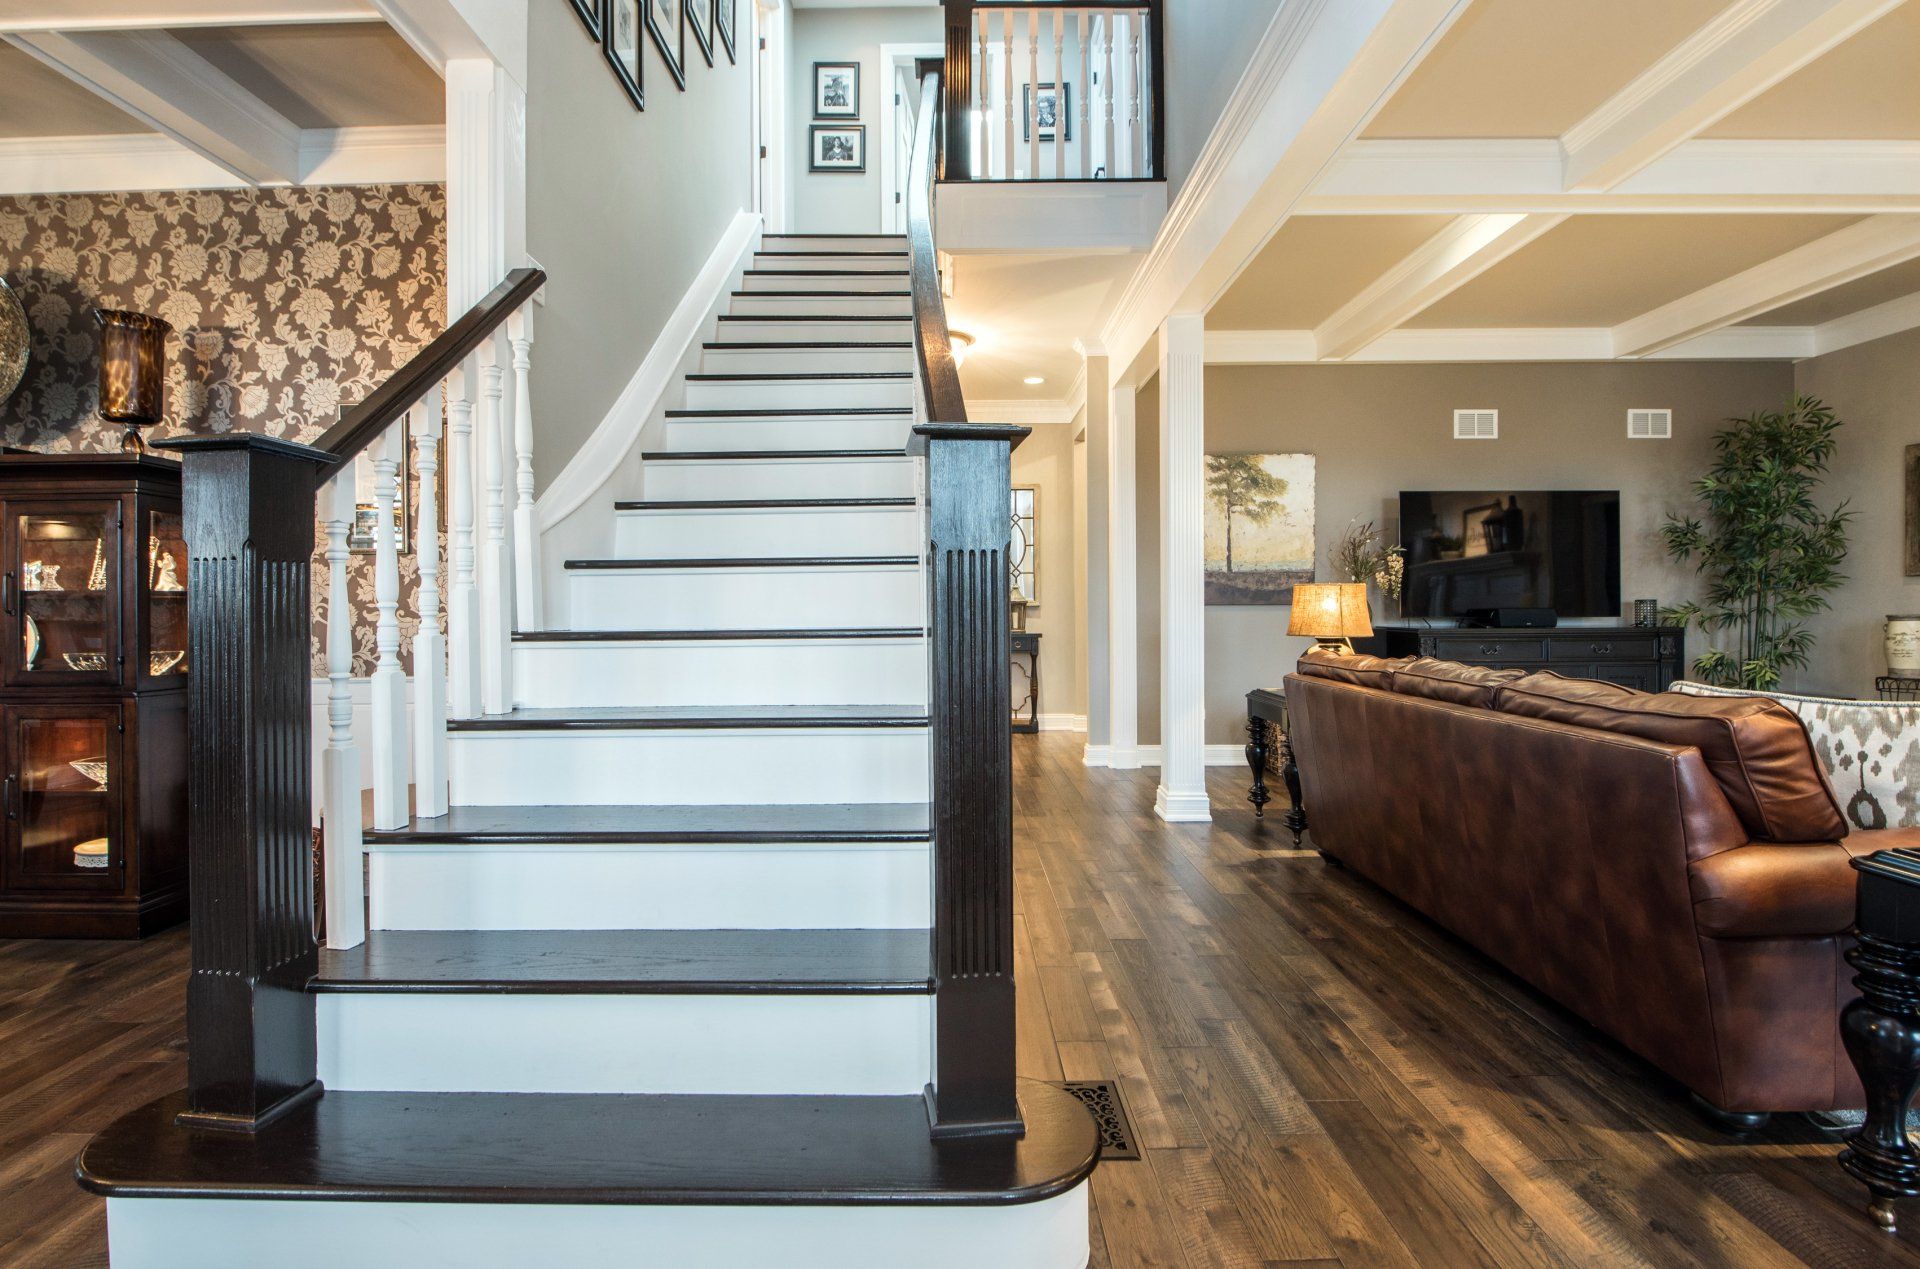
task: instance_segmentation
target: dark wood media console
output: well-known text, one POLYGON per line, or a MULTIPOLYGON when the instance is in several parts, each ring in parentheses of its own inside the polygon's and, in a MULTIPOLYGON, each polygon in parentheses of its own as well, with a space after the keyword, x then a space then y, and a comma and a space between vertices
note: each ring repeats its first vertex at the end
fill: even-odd
POLYGON ((1604 680, 1646 691, 1661 691, 1685 675, 1684 630, 1678 627, 1592 626, 1514 629, 1483 629, 1452 627, 1380 626, 1372 637, 1354 640, 1355 651, 1378 656, 1425 656, 1487 667, 1553 671, 1566 676, 1604 680))

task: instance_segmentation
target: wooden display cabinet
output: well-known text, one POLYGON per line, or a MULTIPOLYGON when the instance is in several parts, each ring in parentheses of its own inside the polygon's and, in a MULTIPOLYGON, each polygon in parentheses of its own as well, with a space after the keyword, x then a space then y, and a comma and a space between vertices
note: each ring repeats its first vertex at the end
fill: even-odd
POLYGON ((0 458, 0 753, 4 753, 4 835, 0 839, 0 937, 140 938, 186 917, 187 591, 178 463, 146 456, 9 454, 0 458))

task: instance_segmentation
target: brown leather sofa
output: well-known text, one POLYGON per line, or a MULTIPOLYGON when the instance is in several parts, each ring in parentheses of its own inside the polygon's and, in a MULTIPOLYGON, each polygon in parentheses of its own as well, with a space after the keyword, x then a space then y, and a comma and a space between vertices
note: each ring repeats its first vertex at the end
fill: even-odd
POLYGON ((1916 830, 1851 833, 1797 717, 1773 700, 1639 693, 1616 685, 1410 658, 1394 660, 1314 653, 1286 681, 1292 738, 1316 847, 1432 918, 1686 1085, 1730 1127, 1754 1127, 1768 1112, 1860 1108, 1864 1094, 1840 1043, 1837 1012, 1855 994, 1844 958, 1855 903, 1851 857, 1894 845, 1920 845, 1916 830))

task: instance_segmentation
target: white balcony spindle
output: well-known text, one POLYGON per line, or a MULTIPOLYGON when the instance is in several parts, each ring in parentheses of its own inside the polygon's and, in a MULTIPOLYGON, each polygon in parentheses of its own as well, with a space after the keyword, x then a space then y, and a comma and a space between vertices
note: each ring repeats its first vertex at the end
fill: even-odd
POLYGON ((972 173, 977 177, 990 176, 985 133, 990 114, 990 65, 988 29, 989 11, 976 11, 974 15, 974 56, 973 81, 977 95, 977 105, 968 131, 972 173))
POLYGON ((366 928, 360 757, 354 741, 351 683, 353 663, 353 611, 348 580, 349 534, 354 519, 356 499, 351 467, 337 472, 320 493, 329 574, 326 639, 328 740, 322 756, 321 780, 327 945, 341 950, 364 942, 366 928))
POLYGON ((1026 44, 1028 49, 1026 90, 1021 100, 1022 120, 1027 152, 1026 176, 1030 179, 1037 179, 1041 176, 1040 167, 1041 142, 1038 122, 1040 81, 1040 35, 1038 10, 1029 10, 1027 14, 1026 44))
POLYGON ((1077 28, 1078 103, 1079 125, 1075 151, 1076 165, 1074 175, 1082 180, 1092 176, 1090 160, 1091 104, 1096 87, 1093 81, 1092 28, 1092 17, 1086 10, 1080 10, 1075 17, 1077 28))
POLYGON ((1057 179, 1065 177, 1066 132, 1070 129, 1070 111, 1066 96, 1068 91, 1064 59, 1065 13, 1056 9, 1052 16, 1053 26, 1053 76, 1056 98, 1056 124, 1051 149, 1053 176, 1057 179))
POLYGON ((510 570, 507 549, 507 512, 505 503, 503 433, 507 423, 503 401, 503 344, 497 335, 482 343, 479 356, 482 382, 477 439, 484 492, 484 536, 479 550, 479 653, 482 712, 499 715, 511 710, 511 687, 507 659, 509 652, 508 638, 511 615, 510 570))
POLYGON ((1107 178, 1115 176, 1115 130, 1116 122, 1115 101, 1114 14, 1109 11, 1101 16, 1102 95, 1102 132, 1101 165, 1107 178))
POLYGON ((1144 40, 1145 14, 1136 11, 1128 17, 1129 35, 1128 79, 1129 87, 1128 131, 1128 175, 1134 177, 1146 176, 1145 119, 1144 40))
POLYGON ((371 684, 372 713, 370 742, 374 796, 373 824, 377 830, 404 828, 408 819, 408 736, 406 720, 406 678, 400 663, 398 536, 396 518, 405 453, 403 430, 396 425, 375 441, 369 451, 375 474, 375 525, 376 664, 371 684))
POLYGON ((447 659, 445 641, 441 629, 441 567, 438 522, 442 391, 437 384, 427 396, 414 433, 414 463, 420 490, 415 545, 419 568, 418 606, 420 621, 413 643, 414 696, 413 753, 415 814, 423 818, 445 815, 448 806, 447 709, 447 659))
POLYGON ((515 498, 512 529, 517 630, 537 630, 543 628, 540 577, 541 564, 535 517, 535 478, 533 464, 534 431, 530 388, 531 357, 534 338, 530 303, 508 317, 507 331, 511 345, 515 396, 513 440, 515 459, 515 498))
POLYGON ((447 437, 447 487, 449 506, 449 584, 447 601, 448 710, 452 718, 472 718, 480 713, 475 527, 475 483, 473 435, 477 378, 471 358, 454 369, 448 380, 447 437))
POLYGON ((1014 118, 1017 106, 1013 82, 1014 34, 1014 10, 1001 10, 1003 44, 999 78, 1003 143, 1003 177, 1010 180, 1016 178, 1015 153, 1016 126, 1014 118))

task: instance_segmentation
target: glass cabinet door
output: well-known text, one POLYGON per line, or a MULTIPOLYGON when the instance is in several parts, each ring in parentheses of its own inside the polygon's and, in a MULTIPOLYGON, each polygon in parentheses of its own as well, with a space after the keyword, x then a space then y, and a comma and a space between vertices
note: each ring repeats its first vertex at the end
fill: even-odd
POLYGON ((117 682, 120 678, 118 628, 120 506, 116 501, 47 500, 9 500, 6 513, 7 573, 0 580, 0 602, 9 620, 11 648, 5 660, 11 682, 117 682))
POLYGON ((145 618, 139 673, 150 680, 179 682, 187 671, 188 624, 187 611, 187 553, 181 513, 176 509, 148 508, 141 552, 143 576, 140 580, 145 618))
POLYGON ((12 707, 5 712, 13 773, 6 778, 7 854, 5 873, 7 889, 122 889, 125 871, 119 814, 120 719, 118 706, 12 707))

